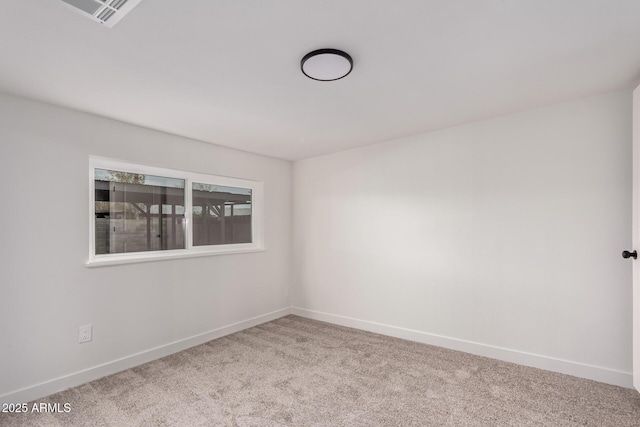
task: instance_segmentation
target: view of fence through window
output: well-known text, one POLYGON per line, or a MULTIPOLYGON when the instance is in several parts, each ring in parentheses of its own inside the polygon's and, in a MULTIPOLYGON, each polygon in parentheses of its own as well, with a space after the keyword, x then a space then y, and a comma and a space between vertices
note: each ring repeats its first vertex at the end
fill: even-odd
POLYGON ((250 189, 198 183, 192 183, 192 214, 193 246, 213 245, 239 243, 252 243, 252 190, 250 189))
POLYGON ((95 185, 95 254, 106 254, 181 249, 186 248, 185 219, 185 180, 179 179, 118 171, 101 169, 95 169, 94 175, 95 185))
POLYGON ((192 187, 192 226, 187 230, 185 190, 186 180, 175 178, 96 168, 94 172, 95 198, 95 255, 185 249, 187 244, 187 233, 192 232, 192 246, 198 246, 252 243, 252 189, 193 182, 192 187))

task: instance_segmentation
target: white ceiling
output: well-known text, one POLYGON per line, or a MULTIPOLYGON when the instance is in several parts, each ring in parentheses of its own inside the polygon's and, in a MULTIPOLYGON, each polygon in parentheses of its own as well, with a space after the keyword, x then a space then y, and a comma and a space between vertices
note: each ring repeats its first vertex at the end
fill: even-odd
POLYGON ((75 12, 58 0, 1 0, 0 5, 0 90, 212 143, 286 159, 300 159, 607 91, 632 87, 640 78, 640 0, 625 0, 144 0, 111 30, 75 12), (305 77, 299 70, 300 60, 307 52, 321 48, 345 49, 354 59, 354 70, 347 78, 333 82, 316 82, 305 77))

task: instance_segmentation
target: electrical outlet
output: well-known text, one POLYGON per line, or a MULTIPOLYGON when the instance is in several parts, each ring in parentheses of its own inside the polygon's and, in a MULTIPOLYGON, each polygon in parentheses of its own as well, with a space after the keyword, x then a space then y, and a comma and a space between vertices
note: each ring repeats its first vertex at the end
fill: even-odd
POLYGON ((87 325, 83 326, 79 326, 79 337, 78 342, 81 343, 92 341, 92 325, 87 325))

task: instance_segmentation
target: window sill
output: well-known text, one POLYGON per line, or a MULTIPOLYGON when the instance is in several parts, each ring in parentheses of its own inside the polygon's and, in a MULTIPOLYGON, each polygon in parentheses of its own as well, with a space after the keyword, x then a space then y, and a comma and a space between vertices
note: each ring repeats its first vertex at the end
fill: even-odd
POLYGON ((155 252, 152 254, 143 252, 141 253, 116 254, 110 255, 102 255, 89 260, 84 264, 88 268, 92 268, 128 264, 149 262, 176 259, 191 258, 220 255, 227 255, 245 253, 250 253, 263 252, 267 249, 258 247, 245 248, 214 250, 209 249, 205 250, 173 250, 161 252, 155 252))

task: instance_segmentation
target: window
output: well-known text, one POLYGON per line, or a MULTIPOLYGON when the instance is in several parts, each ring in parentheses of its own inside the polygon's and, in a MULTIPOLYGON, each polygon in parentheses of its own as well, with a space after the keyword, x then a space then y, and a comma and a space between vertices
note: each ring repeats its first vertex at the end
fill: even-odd
POLYGON ((251 243, 252 195, 252 189, 222 186, 193 182, 192 187, 192 203, 193 245, 198 246, 242 243, 251 243))
POLYGON ((170 258, 263 250, 261 212, 262 183, 254 181, 159 168, 106 159, 90 157, 90 252, 88 266, 145 261, 170 258))
POLYGON ((158 176, 95 168, 94 172, 95 198, 94 208, 95 250, 95 255, 179 249, 185 249, 185 180, 158 176))

